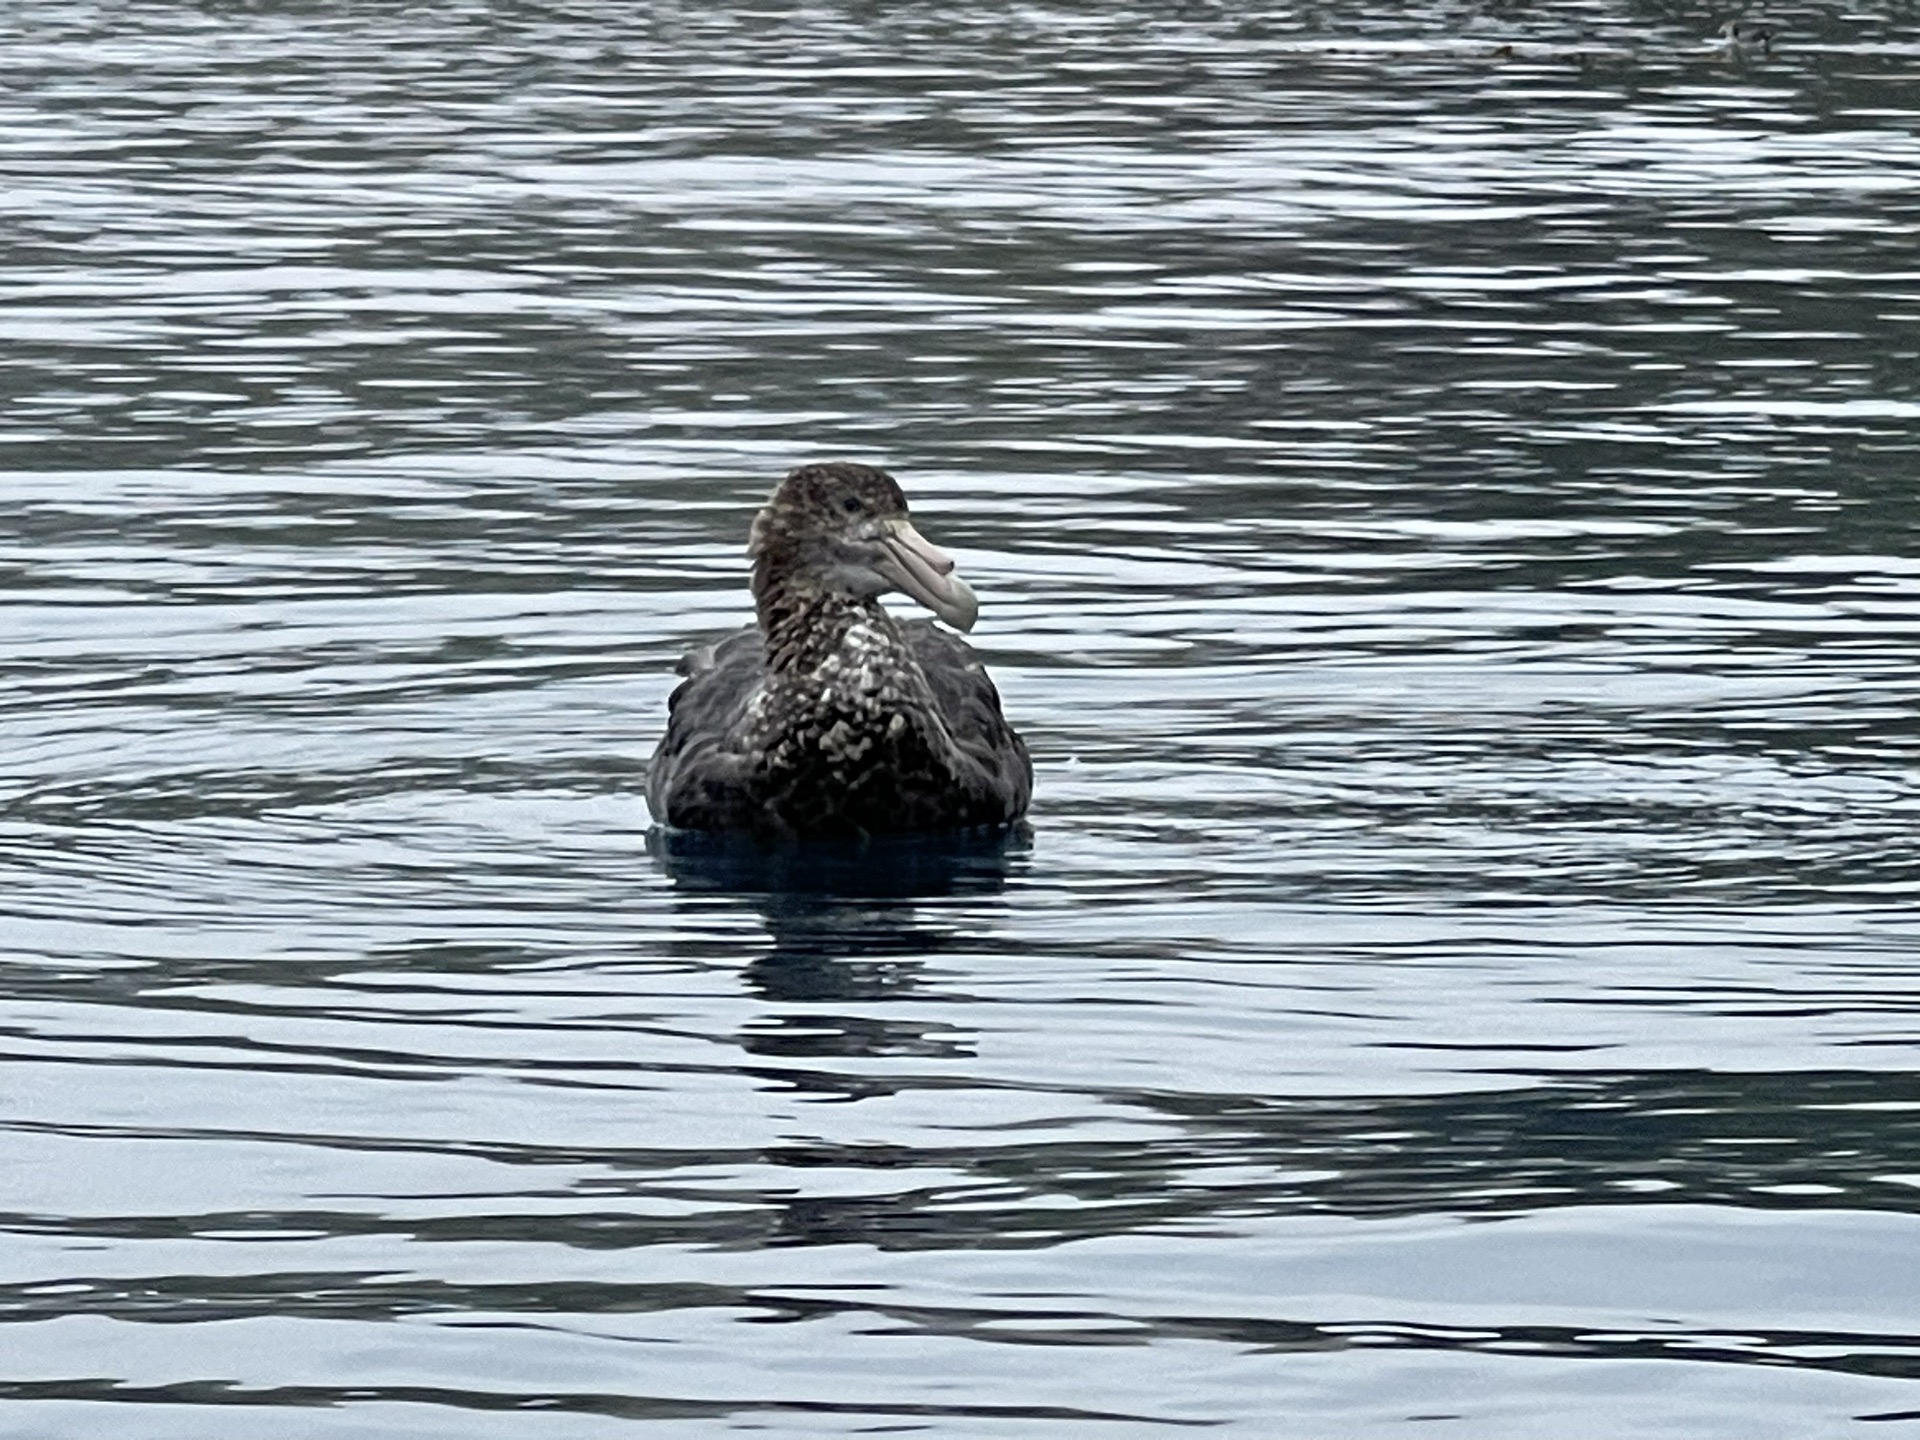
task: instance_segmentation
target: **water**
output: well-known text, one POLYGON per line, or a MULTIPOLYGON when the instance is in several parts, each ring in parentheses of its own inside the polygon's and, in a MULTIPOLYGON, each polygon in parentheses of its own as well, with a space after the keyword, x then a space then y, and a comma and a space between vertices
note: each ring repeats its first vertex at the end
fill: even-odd
POLYGON ((1920 998, 1917 459, 1920 455, 1920 35, 1909 7, 1780 8, 1771 50, 1715 48, 1716 16, 1689 4, 1222 8, 485 6, 175 4, 33 4, 0 21, 0 382, 4 396, 0 961, 5 961, 0 1433, 10 1437, 578 1437, 716 1434, 1794 1437, 1905 1432, 1920 1413, 1920 998), (979 643, 1037 757, 1032 833, 1000 848, 784 870, 648 840, 641 784, 678 653, 745 617, 741 548, 752 509, 788 465, 831 454, 885 462, 983 597, 979 643))

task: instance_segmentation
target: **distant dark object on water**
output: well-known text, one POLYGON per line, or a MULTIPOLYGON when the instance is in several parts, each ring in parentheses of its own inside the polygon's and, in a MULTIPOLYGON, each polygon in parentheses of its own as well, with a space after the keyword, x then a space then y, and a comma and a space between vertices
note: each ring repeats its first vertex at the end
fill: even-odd
POLYGON ((1763 54, 1771 54, 1774 31, 1769 25, 1759 22, 1741 20, 1726 22, 1720 26, 1717 33, 1721 48, 1734 53, 1749 53, 1757 51, 1763 54))
POLYGON ((956 629, 970 630, 978 612, 975 597, 950 560, 914 530, 900 486, 884 471, 850 462, 801 466, 788 475, 753 522, 749 547, 758 622, 682 660, 684 679, 670 698, 668 727, 648 774, 647 799, 656 821, 678 828, 786 837, 843 839, 1007 825, 1026 813, 1033 775, 1025 744, 1004 720, 998 693, 972 649, 956 635, 927 621, 898 623, 879 605, 880 594, 903 591, 956 629))
POLYGON ((1768 23, 1749 20, 1733 20, 1720 25, 1712 38, 1695 47, 1637 50, 1616 45, 1598 44, 1562 45, 1504 41, 1481 53, 1501 61, 1572 62, 1584 68, 1593 65, 1635 64, 1644 61, 1696 58, 1719 62, 1745 62, 1772 55, 1776 30, 1768 23))

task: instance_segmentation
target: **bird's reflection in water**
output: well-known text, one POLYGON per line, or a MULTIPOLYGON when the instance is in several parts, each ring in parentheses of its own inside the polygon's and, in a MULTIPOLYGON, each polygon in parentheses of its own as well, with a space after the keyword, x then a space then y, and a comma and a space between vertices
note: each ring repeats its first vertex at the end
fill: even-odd
MULTIPOLYGON (((648 836, 648 847, 682 894, 707 900, 729 897, 758 908, 772 947, 746 967, 743 978, 761 997, 780 1006, 900 1000, 913 994, 928 956, 965 940, 973 930, 960 919, 965 901, 998 895, 1027 857, 1032 832, 1021 825, 985 834, 891 838, 884 841, 771 844, 734 836, 656 830, 648 836)), ((900 1016, 811 1009, 799 1014, 783 1010, 766 1016, 741 1037, 744 1048, 755 1054, 793 1057, 863 1055, 961 1056, 968 1053, 949 1026, 900 1016)), ((819 1078, 837 1092, 846 1089, 847 1075, 819 1078)))

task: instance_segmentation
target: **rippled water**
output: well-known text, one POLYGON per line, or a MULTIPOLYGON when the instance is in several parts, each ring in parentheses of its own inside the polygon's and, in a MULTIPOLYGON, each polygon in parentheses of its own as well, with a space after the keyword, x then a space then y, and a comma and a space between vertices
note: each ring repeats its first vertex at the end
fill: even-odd
POLYGON ((30 5, 0 18, 0 565, 9 579, 0 660, 0 951, 7 1064, 0 1086, 0 1434, 25 1437, 430 1437, 910 1433, 1800 1437, 1903 1432, 1919 1416, 1920 506, 1920 20, 1904 5, 1774 10, 1771 48, 1715 46, 1716 15, 1690 3, 1224 7, 433 5, 201 3, 30 5), (979 641, 1037 758, 1032 834, 1004 848, 768 867, 650 838, 640 788, 678 653, 746 615, 741 549, 752 508, 789 464, 829 454, 887 463, 984 598, 979 641))

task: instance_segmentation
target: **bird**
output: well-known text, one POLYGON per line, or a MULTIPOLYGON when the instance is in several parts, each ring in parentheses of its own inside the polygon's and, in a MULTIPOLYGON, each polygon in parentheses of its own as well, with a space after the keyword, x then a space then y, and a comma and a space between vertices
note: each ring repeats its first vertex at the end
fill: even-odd
POLYGON ((786 475, 752 523, 748 548, 756 622, 681 659, 665 732, 649 767, 645 794, 653 818, 671 830, 745 833, 764 838, 850 840, 1011 826, 1022 819, 1032 796, 1032 766, 1027 746, 1003 716, 999 694, 975 651, 953 631, 970 631, 978 615, 977 599, 950 559, 915 530, 899 482, 878 467, 848 461, 803 464, 786 475), (952 629, 924 620, 898 621, 879 603, 881 594, 904 592, 952 629))
POLYGON ((1719 26, 1715 40, 1707 47, 1728 56, 1745 57, 1756 51, 1764 55, 1771 55, 1774 32, 1770 25, 1759 22, 1734 19, 1719 26))

